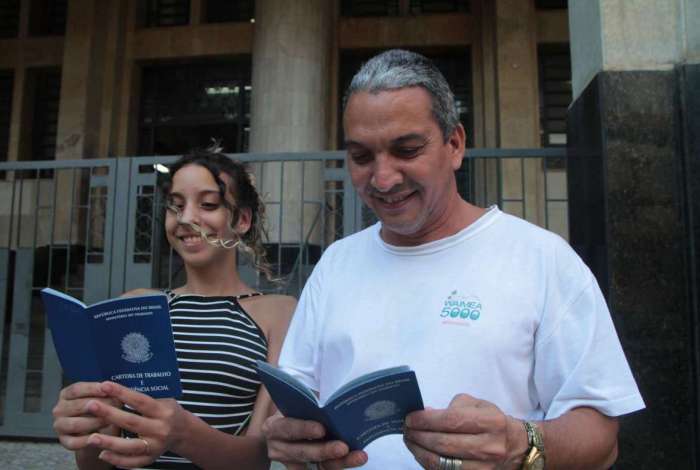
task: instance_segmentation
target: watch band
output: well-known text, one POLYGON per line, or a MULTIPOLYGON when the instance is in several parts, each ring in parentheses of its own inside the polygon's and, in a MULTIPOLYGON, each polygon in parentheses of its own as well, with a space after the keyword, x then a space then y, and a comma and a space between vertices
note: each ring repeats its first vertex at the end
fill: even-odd
POLYGON ((533 447, 537 447, 540 452, 544 453, 544 442, 542 433, 537 424, 533 422, 525 421, 524 424, 527 433, 528 441, 528 453, 533 447))
POLYGON ((544 470, 546 457, 544 451, 544 442, 543 435, 537 424, 525 421, 527 422, 523 422, 528 438, 528 449, 525 455, 521 468, 521 470, 544 470))

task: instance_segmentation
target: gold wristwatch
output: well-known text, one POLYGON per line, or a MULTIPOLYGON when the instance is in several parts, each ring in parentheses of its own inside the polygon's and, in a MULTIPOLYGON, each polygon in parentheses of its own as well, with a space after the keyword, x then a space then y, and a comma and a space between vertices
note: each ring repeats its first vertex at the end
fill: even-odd
POLYGON ((544 444, 542 432, 535 423, 526 421, 524 424, 527 434, 528 440, 528 450, 522 466, 522 470, 543 470, 545 467, 545 461, 544 444))

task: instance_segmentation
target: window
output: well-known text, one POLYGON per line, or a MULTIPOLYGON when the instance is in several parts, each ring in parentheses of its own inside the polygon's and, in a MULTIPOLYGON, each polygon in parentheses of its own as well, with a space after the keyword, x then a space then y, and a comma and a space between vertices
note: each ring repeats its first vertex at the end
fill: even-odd
POLYGON ((67 6, 68 0, 33 0, 30 4, 30 16, 29 33, 33 36, 42 36, 65 35, 67 14, 67 6))
POLYGON ((207 0, 205 6, 205 13, 204 17, 206 23, 237 22, 250 22, 254 17, 254 0, 240 0, 236 1, 226 0, 207 0))
POLYGON ((13 38, 18 36, 19 24, 19 15, 20 9, 19 0, 0 0, 0 38, 13 38))
POLYGON ((190 0, 148 0, 148 5, 146 15, 146 27, 180 26, 189 24, 190 18, 190 0))
POLYGON ((13 72, 0 72, 0 161, 7 161, 8 155, 11 117, 12 111, 12 103, 14 80, 13 72))
POLYGON ((396 0, 342 0, 341 7, 341 15, 347 17, 391 16, 397 16, 450 13, 469 12, 470 4, 470 0, 411 0, 407 2, 396 0))
POLYGON ((33 72, 34 90, 34 102, 32 124, 31 160, 51 160, 55 159, 61 80, 61 69, 38 69, 33 72))
POLYGON ((146 67, 143 71, 139 141, 139 152, 143 155, 166 155, 179 154, 210 145, 213 139, 220 140, 225 152, 247 152, 250 120, 251 74, 251 58, 247 56, 236 61, 179 65, 165 65, 146 67))
POLYGON ((470 9, 469 0, 410 0, 410 13, 414 15, 427 14, 454 13, 468 13, 470 9))
POLYGON ((568 9, 568 0, 536 0, 536 9, 568 9))
POLYGON ((567 126, 566 122, 567 110, 572 99, 571 76, 571 65, 569 44, 543 44, 538 47, 540 102, 540 123, 542 142, 542 146, 546 147, 559 146, 566 146, 567 140, 567 126))
POLYGON ((399 0, 342 0, 341 7, 341 16, 350 17, 392 16, 399 16, 399 0))

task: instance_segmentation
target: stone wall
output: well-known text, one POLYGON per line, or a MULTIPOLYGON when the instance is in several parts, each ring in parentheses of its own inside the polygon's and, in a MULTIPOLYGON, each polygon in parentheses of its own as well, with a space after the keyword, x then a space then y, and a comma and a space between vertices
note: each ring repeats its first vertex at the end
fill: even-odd
POLYGON ((569 173, 571 224, 571 243, 594 271, 607 298, 622 343, 648 409, 622 418, 619 468, 695 468, 697 407, 695 331, 697 327, 697 250, 692 251, 700 239, 697 221, 699 174, 697 146, 700 75, 695 66, 667 71, 601 72, 585 88, 570 110, 569 142, 571 154, 569 173), (687 103, 681 106, 682 95, 687 103))

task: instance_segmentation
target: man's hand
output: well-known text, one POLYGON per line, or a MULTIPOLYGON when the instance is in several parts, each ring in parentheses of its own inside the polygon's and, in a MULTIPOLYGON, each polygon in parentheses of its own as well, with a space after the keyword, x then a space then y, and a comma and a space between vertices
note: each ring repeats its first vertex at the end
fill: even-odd
POLYGON ((320 423, 283 417, 279 412, 266 420, 262 427, 262 431, 267 443, 269 458, 283 463, 291 470, 304 470, 307 463, 314 462, 319 464, 322 469, 330 470, 356 467, 367 463, 367 454, 362 451, 356 451, 350 452, 348 446, 341 441, 323 441, 322 439, 325 435, 325 429, 320 423))
POLYGON ((461 460, 463 469, 472 468, 505 470, 519 468, 527 448, 527 435, 521 422, 504 414, 500 409, 493 404, 461 393, 454 397, 447 409, 442 410, 428 409, 411 413, 407 418, 404 436, 404 441, 419 463, 426 469, 438 470, 440 457, 449 457, 461 460))

